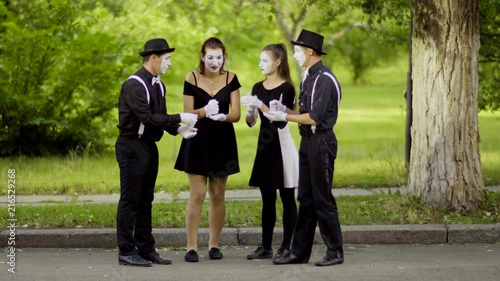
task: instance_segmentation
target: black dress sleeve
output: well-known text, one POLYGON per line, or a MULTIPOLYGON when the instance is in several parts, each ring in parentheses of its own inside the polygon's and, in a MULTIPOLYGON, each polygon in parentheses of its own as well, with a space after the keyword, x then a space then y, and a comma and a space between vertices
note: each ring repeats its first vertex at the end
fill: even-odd
POLYGON ((241 85, 238 79, 236 74, 235 74, 232 80, 230 81, 232 82, 229 82, 228 86, 231 92, 232 92, 240 88, 241 86, 241 85))

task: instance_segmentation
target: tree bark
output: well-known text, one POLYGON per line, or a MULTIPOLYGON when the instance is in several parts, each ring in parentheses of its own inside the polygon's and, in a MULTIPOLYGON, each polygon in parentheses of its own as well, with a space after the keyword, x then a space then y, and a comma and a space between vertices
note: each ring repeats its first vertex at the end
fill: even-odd
POLYGON ((412 143, 409 171, 408 190, 410 196, 419 196, 423 203, 457 210, 472 210, 477 208, 479 196, 484 187, 479 149, 478 116, 478 106, 477 102, 478 86, 477 65, 479 45, 479 0, 414 0, 413 4, 412 61, 413 96, 412 143))

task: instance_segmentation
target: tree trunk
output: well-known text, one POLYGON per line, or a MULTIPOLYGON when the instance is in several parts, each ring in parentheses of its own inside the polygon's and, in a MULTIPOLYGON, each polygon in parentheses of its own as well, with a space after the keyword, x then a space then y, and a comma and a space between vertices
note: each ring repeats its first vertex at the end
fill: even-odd
POLYGON ((478 114, 477 96, 478 92, 477 62, 479 46, 479 0, 414 0, 412 9, 413 17, 412 48, 413 116, 411 132, 412 140, 408 186, 409 195, 419 196, 425 204, 459 210, 472 210, 478 207, 478 199, 484 187, 479 149, 478 114))

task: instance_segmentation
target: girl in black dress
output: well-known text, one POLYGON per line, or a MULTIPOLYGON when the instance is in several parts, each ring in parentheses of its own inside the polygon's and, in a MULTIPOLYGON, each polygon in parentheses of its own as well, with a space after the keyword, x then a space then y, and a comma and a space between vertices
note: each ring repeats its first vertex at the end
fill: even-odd
POLYGON ((283 206, 283 241, 274 258, 279 258, 289 253, 292 236, 297 218, 297 210, 294 193, 294 189, 298 186, 298 153, 289 129, 287 122, 270 122, 262 113, 268 111, 272 100, 278 100, 288 108, 293 109, 295 102, 295 90, 291 80, 285 44, 271 44, 264 47, 261 53, 259 66, 266 79, 255 84, 252 90, 252 94, 241 98, 241 102, 247 106, 246 122, 251 128, 260 115, 261 120, 257 150, 251 177, 249 182, 249 186, 258 186, 261 192, 263 205, 262 212, 262 242, 255 251, 247 255, 247 259, 260 259, 273 257, 272 241, 276 217, 276 202, 278 189, 283 206))
POLYGON ((228 176, 239 172, 239 166, 236 139, 233 123, 240 120, 240 96, 239 92, 240 84, 236 75, 223 69, 225 61, 225 45, 217 38, 213 37, 206 40, 202 46, 201 55, 198 69, 187 74, 184 85, 184 111, 198 114, 198 121, 195 126, 198 130, 196 136, 186 141, 182 141, 175 168, 187 173, 190 184, 190 197, 187 203, 186 210, 187 252, 184 259, 189 262, 197 262, 199 259, 197 251, 198 246, 197 239, 202 213, 202 208, 208 187, 210 202, 209 214, 210 234, 208 245, 209 245, 209 259, 222 259, 223 256, 219 248, 219 240, 225 217, 225 200, 224 193, 228 176))

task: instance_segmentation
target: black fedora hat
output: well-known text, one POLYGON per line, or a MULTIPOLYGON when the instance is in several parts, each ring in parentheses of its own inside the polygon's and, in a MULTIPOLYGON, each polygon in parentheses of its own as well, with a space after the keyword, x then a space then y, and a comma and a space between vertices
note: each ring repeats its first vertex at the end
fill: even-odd
POLYGON ((169 53, 173 52, 176 48, 170 48, 168 43, 165 39, 161 38, 156 38, 147 41, 144 46, 144 51, 139 53, 142 57, 147 56, 153 54, 158 54, 169 53))
POLYGON ((299 35, 297 40, 296 41, 292 41, 290 42, 294 45, 298 45, 310 48, 315 50, 316 51, 321 55, 326 55, 326 53, 322 52, 322 48, 324 37, 321 35, 311 31, 303 29, 299 35))

